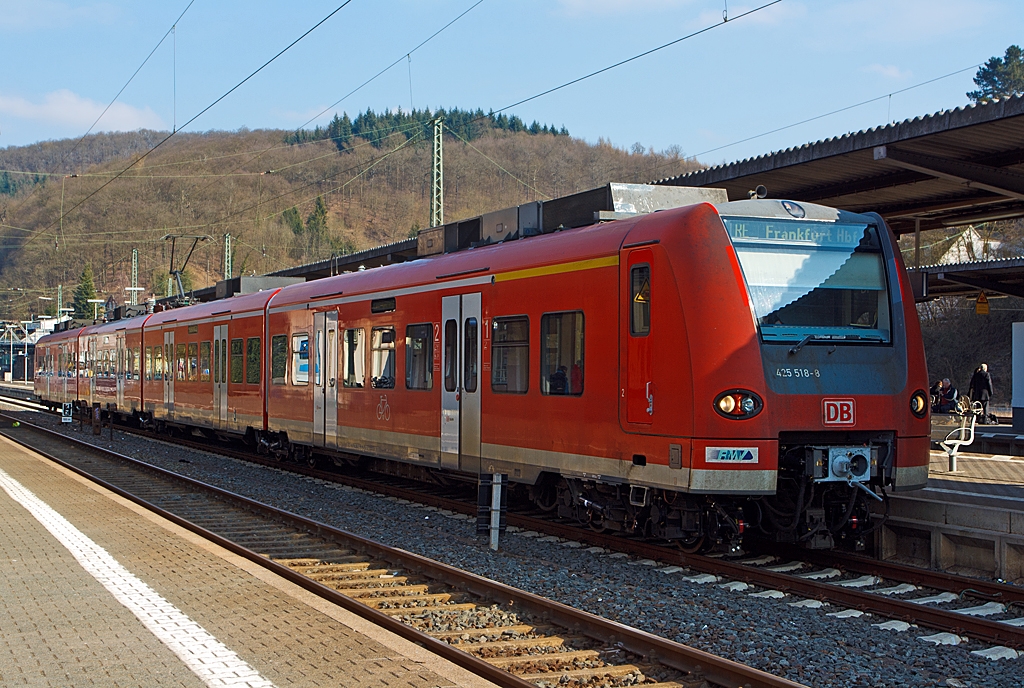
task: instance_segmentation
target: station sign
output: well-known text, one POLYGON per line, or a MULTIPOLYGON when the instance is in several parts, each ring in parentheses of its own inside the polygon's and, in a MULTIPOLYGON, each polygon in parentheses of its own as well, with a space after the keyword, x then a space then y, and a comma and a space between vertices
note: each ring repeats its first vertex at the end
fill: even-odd
POLYGON ((71 423, 73 419, 72 417, 73 413, 73 407, 72 403, 66 402, 62 404, 61 423, 71 423))

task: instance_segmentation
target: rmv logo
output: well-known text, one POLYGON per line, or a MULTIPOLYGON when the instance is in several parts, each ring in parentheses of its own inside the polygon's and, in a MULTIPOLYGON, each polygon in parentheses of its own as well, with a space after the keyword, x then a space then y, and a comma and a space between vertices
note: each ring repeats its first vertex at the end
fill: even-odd
POLYGON ((855 399, 823 399, 823 421, 825 425, 855 425, 855 399))
POLYGON ((748 462, 753 460, 754 458, 751 452, 747 449, 720 449, 716 460, 724 462, 748 462))

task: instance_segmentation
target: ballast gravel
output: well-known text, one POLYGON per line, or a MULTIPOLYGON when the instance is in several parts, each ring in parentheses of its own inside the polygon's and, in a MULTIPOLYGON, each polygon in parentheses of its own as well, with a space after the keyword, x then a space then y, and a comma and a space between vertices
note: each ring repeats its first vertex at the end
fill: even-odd
MULTIPOLYGON (((992 646, 972 640, 955 645, 938 645, 919 639, 935 632, 929 629, 887 630, 872 626, 888 620, 867 614, 855 619, 828 616, 843 610, 828 605, 818 608, 789 605, 800 598, 754 597, 761 589, 732 589, 719 583, 696 583, 685 579, 697 573, 655 562, 641 561, 576 547, 528 532, 506 533, 497 552, 489 550, 486 540, 475 535, 475 521, 320 480, 117 432, 112 442, 107 432, 100 438, 63 426, 68 434, 164 468, 392 546, 396 546, 610 619, 815 687, 896 686, 1017 687, 1024 685, 1024 658, 994 660, 971 654, 992 646)), ((439 628, 458 621, 439 616, 409 620, 439 628)), ((58 419, 33 413, 25 418, 53 429, 61 426, 58 419)), ((514 616, 495 608, 495 623, 513 621, 514 616)))

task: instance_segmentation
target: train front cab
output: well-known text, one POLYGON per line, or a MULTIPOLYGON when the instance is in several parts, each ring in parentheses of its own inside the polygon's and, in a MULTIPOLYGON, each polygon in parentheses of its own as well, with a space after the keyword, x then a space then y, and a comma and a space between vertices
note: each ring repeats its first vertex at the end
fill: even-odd
POLYGON ((858 215, 810 204, 757 200, 722 204, 717 207, 734 249, 754 320, 762 370, 757 383, 721 391, 714 401, 716 413, 738 426, 762 416, 778 443, 778 480, 775 493, 760 500, 747 512, 778 540, 828 548, 841 539, 862 547, 872 503, 884 501, 884 490, 909 490, 923 488, 928 476, 929 425, 924 357, 916 312, 898 247, 883 220, 876 215, 858 215))

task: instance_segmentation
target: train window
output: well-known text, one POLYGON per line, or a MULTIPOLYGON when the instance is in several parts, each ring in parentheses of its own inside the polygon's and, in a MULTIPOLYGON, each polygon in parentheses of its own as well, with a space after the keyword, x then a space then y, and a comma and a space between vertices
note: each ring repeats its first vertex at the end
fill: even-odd
POLYGON ((492 390, 501 393, 524 393, 528 392, 529 366, 529 319, 525 315, 515 317, 495 318, 493 322, 492 349, 492 390))
POLYGON ((194 342, 187 344, 188 357, 187 366, 187 379, 190 381, 196 381, 198 378, 198 370, 199 366, 198 357, 198 343, 194 342))
POLYGON ((390 389, 395 387, 395 329, 391 327, 378 327, 371 330, 371 384, 372 388, 390 389))
POLYGON ((142 364, 140 355, 141 347, 134 347, 132 350, 134 359, 132 369, 133 379, 140 380, 140 368, 142 364))
POLYGON ((260 338, 256 337, 247 339, 246 346, 246 384, 259 384, 261 376, 261 342, 260 338))
POLYGON ((154 358, 153 363, 153 380, 163 381, 164 377, 163 346, 155 346, 153 349, 153 354, 154 358))
POLYGON ((200 343, 199 364, 199 374, 201 382, 209 382, 211 378, 211 342, 205 341, 200 343))
POLYGON ((244 339, 232 339, 230 342, 230 361, 229 378, 231 383, 239 384, 243 382, 244 378, 244 339))
POLYGON ((145 357, 144 364, 144 379, 147 381, 153 381, 153 347, 145 347, 144 353, 145 357))
POLYGON ((651 298, 650 275, 650 266, 646 264, 632 266, 630 272, 631 294, 630 319, 630 333, 635 336, 646 336, 650 330, 650 302, 651 298))
POLYGON ((304 334, 296 334, 292 336, 292 384, 297 385, 307 385, 309 377, 308 373, 309 369, 309 350, 308 346, 309 342, 309 335, 304 334))
POLYGON ((444 378, 445 390, 448 392, 455 392, 458 384, 457 376, 458 364, 457 358, 458 346, 458 325, 455 319, 450 319, 445 322, 444 372, 444 378))
POLYGON ((433 355, 432 351, 433 337, 433 327, 431 323, 406 326, 406 389, 413 389, 428 390, 432 389, 432 371, 433 355))
POLYGON ((584 316, 581 311, 564 313, 543 314, 541 321, 541 393, 551 395, 581 395, 583 391, 584 349, 584 316))
POLYGON ((221 361, 221 340, 218 338, 214 340, 213 363, 213 380, 216 385, 222 382, 221 361))
POLYGON ((469 318, 465 321, 464 354, 464 385, 466 393, 473 393, 477 391, 478 383, 478 359, 477 352, 478 330, 478 323, 476 318, 469 318))
POLYGON ((176 367, 176 380, 181 381, 186 380, 186 376, 187 362, 186 358, 187 352, 187 347, 185 343, 176 345, 175 355, 176 367))
POLYGON ((272 384, 285 384, 286 380, 288 351, 287 344, 287 335, 274 335, 272 338, 271 351, 272 384))
POLYGON ((362 328, 345 330, 343 341, 343 357, 344 362, 343 385, 350 388, 363 388, 365 378, 365 353, 364 332, 362 328))
POLYGON ((396 298, 384 298, 382 299, 375 299, 371 301, 371 313, 377 314, 394 311, 396 310, 396 298))

